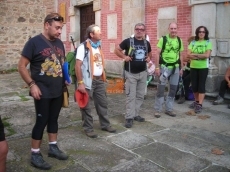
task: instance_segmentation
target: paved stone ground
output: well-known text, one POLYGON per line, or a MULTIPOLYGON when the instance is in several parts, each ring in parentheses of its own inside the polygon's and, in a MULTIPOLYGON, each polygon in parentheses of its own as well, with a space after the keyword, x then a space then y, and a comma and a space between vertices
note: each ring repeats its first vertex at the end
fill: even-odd
MULTIPOLYGON (((212 98, 206 98, 204 104, 204 109, 202 113, 198 115, 187 115, 189 102, 179 105, 175 103, 174 107, 177 114, 175 118, 162 114, 161 118, 154 118, 154 113, 153 106, 156 89, 153 87, 148 88, 148 95, 141 109, 141 116, 146 117, 146 122, 140 123, 134 121, 134 126, 130 129, 124 128, 125 98, 125 94, 112 94, 108 95, 109 107, 109 113, 112 125, 117 129, 117 133, 111 134, 100 130, 98 119, 95 109, 93 111, 95 131, 100 135, 97 139, 92 139, 88 137, 83 133, 81 125, 81 117, 79 109, 73 99, 73 86, 70 86, 70 107, 62 110, 59 119, 59 136, 58 143, 60 148, 69 155, 68 161, 61 161, 47 157, 47 134, 45 133, 41 149, 45 160, 47 160, 53 166, 51 171, 64 172, 86 172, 90 171, 95 172, 156 172, 164 172, 168 171, 175 172, 229 172, 230 166, 230 109, 227 109, 227 104, 215 106, 211 104, 212 98), (217 150, 216 154, 212 153, 213 148, 217 150), (223 154, 216 155, 223 152, 223 154)), ((35 113, 33 101, 28 95, 28 88, 25 88, 26 84, 22 81, 18 73, 16 72, 9 74, 0 74, 0 115, 8 125, 6 128, 7 139, 9 144, 9 151, 7 161, 7 172, 32 172, 40 171, 30 166, 30 136, 35 118, 35 113)))

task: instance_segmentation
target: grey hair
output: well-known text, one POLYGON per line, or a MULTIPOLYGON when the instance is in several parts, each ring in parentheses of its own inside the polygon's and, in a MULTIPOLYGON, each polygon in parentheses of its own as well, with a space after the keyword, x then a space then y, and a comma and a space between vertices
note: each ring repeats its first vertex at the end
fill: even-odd
POLYGON ((145 25, 142 23, 137 23, 134 28, 136 28, 138 26, 143 26, 145 30, 145 25))
POLYGON ((90 33, 92 33, 96 30, 93 28, 98 27, 100 27, 98 25, 94 24, 93 24, 89 26, 88 27, 86 30, 85 38, 87 39, 87 38, 91 39, 90 33))

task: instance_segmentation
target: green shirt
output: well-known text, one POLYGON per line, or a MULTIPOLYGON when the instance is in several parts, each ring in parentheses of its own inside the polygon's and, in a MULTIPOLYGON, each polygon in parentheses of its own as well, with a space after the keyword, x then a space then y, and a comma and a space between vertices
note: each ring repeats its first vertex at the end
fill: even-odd
MULTIPOLYGON (((208 50, 212 50, 212 43, 208 40, 203 40, 201 41, 193 41, 189 44, 188 48, 192 53, 197 54, 203 54, 208 50)), ((209 58, 206 59, 192 60, 191 59, 190 68, 194 68, 199 69, 208 68, 209 66, 209 58)))
MULTIPOLYGON (((176 63, 174 62, 178 61, 179 57, 179 52, 183 51, 184 49, 182 39, 181 42, 181 46, 179 51, 179 43, 177 37, 173 38, 170 38, 168 33, 167 35, 166 35, 167 40, 166 43, 165 48, 162 54, 162 57, 166 63, 176 63)), ((163 37, 161 37, 157 45, 158 48, 162 49, 163 45, 163 37)))

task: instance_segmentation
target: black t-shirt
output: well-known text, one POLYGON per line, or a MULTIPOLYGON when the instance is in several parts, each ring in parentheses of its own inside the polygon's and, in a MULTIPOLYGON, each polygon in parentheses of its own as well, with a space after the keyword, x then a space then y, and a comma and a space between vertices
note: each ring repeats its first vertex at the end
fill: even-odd
POLYGON ((63 78, 62 68, 61 64, 63 64, 65 55, 64 45, 60 39, 56 39, 53 41, 49 41, 54 47, 59 57, 56 57, 56 56, 51 47, 42 39, 40 35, 37 35, 29 40, 25 45, 24 47, 21 55, 29 59, 30 63, 30 67, 31 75, 32 78, 40 89, 42 94, 40 98, 54 98, 59 97, 62 93, 63 83, 64 85, 63 78), (62 62, 59 61, 61 60, 62 62))
MULTIPOLYGON (((144 42, 144 40, 137 40, 134 36, 134 45, 135 51, 133 56, 132 61, 128 62, 125 62, 124 69, 127 71, 129 71, 132 73, 139 73, 146 70, 146 62, 145 60, 148 53, 151 52, 151 47, 149 42, 147 40, 148 52, 147 54, 146 52, 146 48, 144 42), (130 70, 129 70, 129 66, 130 66, 130 70), (130 62, 130 65, 129 64, 130 62)), ((130 49, 130 38, 128 38, 124 40, 120 43, 120 48, 123 50, 125 50, 125 55, 128 55, 129 47, 130 49)))

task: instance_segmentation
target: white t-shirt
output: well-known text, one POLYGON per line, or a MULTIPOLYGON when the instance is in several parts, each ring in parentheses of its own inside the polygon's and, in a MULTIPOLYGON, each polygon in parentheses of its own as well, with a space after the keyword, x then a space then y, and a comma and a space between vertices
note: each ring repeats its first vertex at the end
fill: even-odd
MULTIPOLYGON (((94 68, 93 75, 96 76, 101 76, 103 71, 102 60, 102 58, 98 47, 97 49, 92 48, 93 58, 93 62, 94 68)), ((83 61, 85 55, 85 51, 83 43, 82 45, 77 48, 76 59, 83 61)))
POLYGON ((93 62, 94 68, 93 75, 96 76, 101 76, 103 71, 102 58, 98 47, 97 49, 92 48, 93 56, 93 62))

